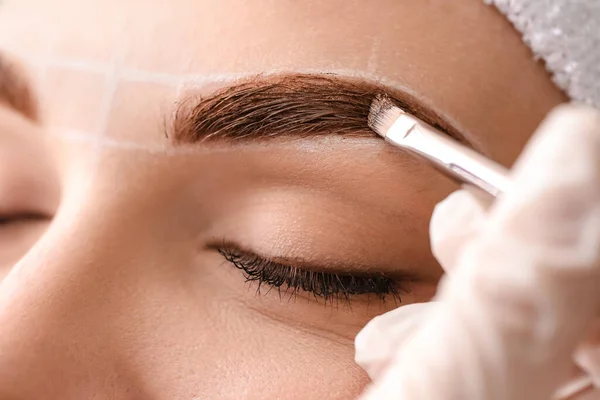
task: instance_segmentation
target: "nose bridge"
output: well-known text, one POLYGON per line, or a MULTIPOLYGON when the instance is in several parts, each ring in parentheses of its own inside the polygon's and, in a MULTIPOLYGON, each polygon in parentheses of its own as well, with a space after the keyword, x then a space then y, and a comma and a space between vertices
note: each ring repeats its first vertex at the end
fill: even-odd
POLYGON ((115 299, 126 283, 118 257, 130 257, 123 252, 127 244, 114 239, 116 221, 104 219, 89 206, 76 212, 60 213, 44 236, 9 274, 0 286, 0 398, 38 398, 42 393, 48 398, 59 398, 73 395, 73 391, 84 390, 81 386, 116 387, 106 383, 114 377, 116 354, 109 321, 111 316, 119 312, 115 299), (104 380, 102 384, 94 382, 99 379, 104 380))

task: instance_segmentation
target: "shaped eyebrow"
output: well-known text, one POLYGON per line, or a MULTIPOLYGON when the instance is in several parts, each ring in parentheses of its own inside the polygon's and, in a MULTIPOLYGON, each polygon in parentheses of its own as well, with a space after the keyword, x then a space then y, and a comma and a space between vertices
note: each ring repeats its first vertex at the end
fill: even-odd
POLYGON ((8 106, 33 121, 37 121, 39 116, 36 98, 28 80, 25 75, 24 71, 21 70, 17 64, 12 62, 0 53, 0 102, 8 106))
POLYGON ((432 110, 405 92, 390 92, 389 88, 365 81, 344 79, 331 75, 292 74, 281 76, 259 76, 220 90, 205 97, 193 97, 181 102, 176 110, 172 138, 175 143, 185 143, 227 141, 251 141, 281 138, 303 138, 330 135, 341 135, 349 137, 379 137, 366 125, 371 102, 377 94, 386 93, 405 111, 432 125, 457 140, 468 145, 472 145, 459 131, 432 110))

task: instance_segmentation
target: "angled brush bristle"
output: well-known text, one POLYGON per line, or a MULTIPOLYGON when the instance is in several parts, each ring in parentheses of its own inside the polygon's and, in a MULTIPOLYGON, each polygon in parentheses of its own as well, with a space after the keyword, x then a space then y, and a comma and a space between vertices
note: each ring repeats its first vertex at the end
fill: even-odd
POLYGON ((373 101, 370 108, 370 112, 368 118, 368 126, 378 134, 383 137, 385 137, 389 129, 403 112, 400 108, 399 109, 388 96, 384 94, 378 94, 373 101))

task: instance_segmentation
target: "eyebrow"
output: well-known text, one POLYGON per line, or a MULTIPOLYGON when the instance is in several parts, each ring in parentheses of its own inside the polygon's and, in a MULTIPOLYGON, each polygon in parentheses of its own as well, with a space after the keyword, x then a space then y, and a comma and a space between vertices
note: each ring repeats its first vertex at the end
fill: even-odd
POLYGON ((33 121, 37 121, 39 116, 37 101, 29 82, 24 72, 16 63, 12 62, 2 54, 0 52, 0 102, 9 107, 22 114, 33 121))
POLYGON ((366 125, 371 104, 377 94, 386 94, 402 109, 459 141, 472 146, 464 135, 438 114, 407 93, 394 91, 376 84, 359 80, 342 79, 336 76, 307 74, 294 74, 281 76, 264 76, 260 75, 217 91, 207 96, 192 96, 177 104, 171 135, 175 144, 245 141, 316 137, 328 135, 338 135, 348 137, 365 137, 380 138, 366 125))

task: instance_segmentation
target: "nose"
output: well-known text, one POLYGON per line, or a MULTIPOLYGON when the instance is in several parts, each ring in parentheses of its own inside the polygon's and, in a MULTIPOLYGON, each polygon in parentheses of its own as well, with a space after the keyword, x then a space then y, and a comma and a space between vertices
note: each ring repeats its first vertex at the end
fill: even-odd
POLYGON ((58 215, 54 223, 36 246, 13 269, 0 285, 0 399, 68 398, 89 398, 90 393, 97 393, 102 398, 128 398, 125 371, 118 363, 120 352, 115 336, 117 330, 113 321, 128 308, 126 287, 133 280, 118 267, 131 255, 121 250, 127 247, 112 240, 110 232, 115 232, 115 221, 104 221, 82 209, 80 214, 58 215), (104 247, 115 251, 100 251, 104 247))
MULTIPOLYGON (((148 363, 148 349, 170 341, 174 334, 165 331, 183 316, 165 308, 169 298, 181 304, 183 279, 173 269, 172 253, 180 255, 185 252, 168 251, 173 242, 180 243, 177 216, 161 217, 167 197, 157 192, 161 186, 148 183, 157 179, 149 169, 127 170, 119 157, 113 164, 102 163, 104 174, 98 173, 91 185, 81 181, 90 181, 86 173, 74 173, 66 186, 62 204, 51 225, 42 237, 0 284, 0 399, 18 399, 149 398, 142 390, 141 366, 148 363), (116 181, 117 171, 122 179, 116 181), (158 325, 167 327, 160 330, 158 325)), ((174 193, 173 188, 167 187, 164 193, 174 193)), ((179 258, 179 264, 187 264, 179 258)))

